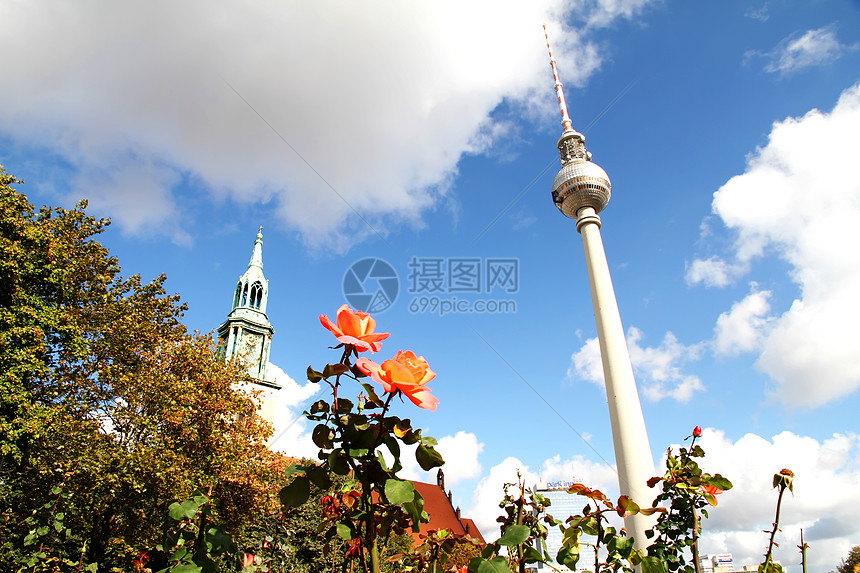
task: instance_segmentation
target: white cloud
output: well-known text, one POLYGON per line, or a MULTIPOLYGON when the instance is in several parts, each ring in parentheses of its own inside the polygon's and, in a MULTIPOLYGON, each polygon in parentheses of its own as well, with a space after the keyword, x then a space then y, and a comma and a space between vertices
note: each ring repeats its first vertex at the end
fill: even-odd
POLYGON ((839 58, 845 51, 856 49, 856 46, 843 45, 837 40, 835 26, 832 25, 813 30, 809 30, 802 34, 794 34, 784 39, 771 51, 765 55, 770 60, 764 68, 768 72, 786 75, 814 66, 827 64, 839 58))
POLYGON ((746 11, 744 15, 749 18, 763 22, 767 21, 770 18, 768 2, 765 2, 762 6, 756 9, 751 8, 746 11))
POLYGON ((571 381, 577 377, 596 384, 602 388, 604 384, 603 370, 598 338, 594 337, 586 340, 579 350, 573 353, 571 357, 571 364, 566 374, 571 381))
POLYGON ((509 457, 493 467, 479 482, 474 491, 471 504, 464 515, 474 520, 486 540, 491 541, 499 537, 499 526, 495 519, 502 513, 498 503, 504 498, 503 488, 505 483, 517 483, 518 471, 528 487, 532 488, 540 482, 576 480, 593 488, 599 489, 612 498, 618 495, 617 476, 614 468, 588 460, 578 455, 562 461, 561 456, 557 455, 552 458, 545 460, 536 471, 526 465, 516 457, 509 457))
MULTIPOLYGON (((717 507, 710 510, 710 518, 703 521, 704 532, 700 545, 700 553, 733 553, 735 566, 759 564, 769 536, 761 530, 769 530, 773 521, 777 496, 772 487, 772 475, 786 467, 795 472, 794 493, 784 495, 775 557, 787 566, 799 562, 798 550, 800 527, 811 548, 808 554, 810 571, 828 571, 856 543, 860 530, 856 517, 860 509, 860 435, 852 433, 836 434, 822 441, 784 431, 769 440, 750 433, 733 442, 720 430, 706 428, 699 442, 708 454, 698 461, 705 471, 722 474, 733 482, 733 489, 720 495, 717 507)), ((492 467, 475 488, 471 505, 463 514, 475 520, 487 540, 499 537, 497 519, 504 483, 516 483, 518 470, 530 487, 543 478, 544 482, 575 479, 590 487, 599 489, 613 499, 618 495, 617 477, 614 468, 577 456, 564 460, 557 455, 542 462, 539 468, 531 468, 515 457, 509 457, 492 467)))
MULTIPOLYGON (((643 347, 640 343, 644 337, 642 331, 632 326, 627 333, 627 344, 634 371, 640 387, 647 398, 653 401, 671 398, 679 402, 688 402, 695 392, 704 390, 704 386, 697 376, 683 373, 681 367, 685 362, 697 360, 701 354, 702 344, 687 346, 679 342, 672 332, 667 332, 659 347, 643 347)), ((568 375, 571 380, 575 376, 603 387, 604 381, 598 338, 591 338, 586 341, 579 350, 572 355, 568 375)))
POLYGON ((586 15, 583 19, 587 22, 589 26, 597 28, 608 26, 620 17, 629 19, 641 12, 648 4, 650 0, 573 0, 574 8, 573 13, 577 16, 586 15))
POLYGON ((733 304, 730 311, 721 314, 717 320, 713 344, 714 352, 719 355, 734 355, 760 349, 765 331, 772 318, 767 315, 770 310, 769 299, 773 292, 758 290, 757 285, 753 282, 750 294, 740 301, 733 304))
POLYGON ((768 440, 754 434, 748 434, 734 442, 721 431, 706 428, 700 442, 708 455, 700 463, 706 471, 721 473, 733 482, 734 488, 718 497, 719 505, 710 512, 711 517, 703 523, 704 533, 699 550, 704 553, 731 552, 734 556, 735 566, 759 563, 766 548, 768 537, 762 530, 770 530, 774 518, 777 494, 772 488, 772 475, 783 468, 791 469, 795 473, 794 494, 784 496, 780 518, 780 531, 777 536, 776 558, 786 565, 799 563, 800 528, 804 529, 804 537, 811 547, 808 553, 810 571, 827 571, 833 568, 852 546, 860 534, 860 528, 855 517, 860 507, 860 437, 856 434, 836 434, 823 442, 786 431, 768 440))
MULTIPOLYGON (((449 435, 438 439, 438 444, 435 448, 446 462, 442 468, 445 478, 446 489, 450 489, 461 481, 479 477, 482 472, 482 467, 478 459, 484 447, 483 443, 479 442, 475 434, 459 430, 455 435, 449 435)), ((430 483, 436 483, 437 468, 427 472, 422 470, 415 459, 417 445, 401 447, 401 463, 404 469, 398 474, 401 478, 430 483)), ((383 453, 389 465, 393 460, 387 449, 383 448, 383 453)))
POLYGON ((479 477, 483 471, 478 458, 484 447, 483 443, 479 442, 475 434, 459 430, 454 436, 446 436, 439 439, 437 449, 446 461, 444 472, 447 486, 451 487, 463 480, 479 477))
MULTIPOLYGON (((685 277, 687 284, 694 285, 701 283, 709 287, 724 287, 729 285, 736 277, 742 273, 744 269, 741 265, 731 265, 716 255, 706 259, 695 259, 692 264, 687 266, 685 277)), ((706 236, 704 232, 702 236, 706 236)))
POLYGON ((320 390, 320 385, 309 382, 303 385, 299 384, 277 365, 269 363, 267 369, 268 377, 283 387, 277 394, 273 439, 270 447, 292 457, 316 459, 318 448, 313 442, 308 427, 308 421, 302 414, 305 402, 320 390))
POLYGON ((855 169, 856 135, 860 130, 860 84, 845 90, 831 113, 814 110, 799 118, 790 118, 774 124, 768 143, 749 157, 746 172, 729 180, 714 195, 713 210, 736 235, 733 264, 746 265, 763 256, 774 253, 791 266, 790 278, 799 286, 800 295, 783 314, 776 319, 764 338, 758 366, 777 383, 772 396, 792 407, 815 407, 854 392, 860 385, 860 345, 855 326, 860 320, 860 249, 853 248, 860 243, 860 173, 855 169))
MULTIPOLYGON (((353 209, 383 234, 403 223, 420 225, 421 214, 445 197, 463 154, 486 152, 511 125, 489 115, 504 100, 526 113, 556 114, 541 25, 547 22, 565 82, 579 86, 601 65, 601 54, 589 30, 561 29, 573 7, 562 0, 542 0, 526 3, 503 0, 489 10, 478 0, 393 3, 282 2, 266 0, 248 5, 217 1, 113 3, 100 0, 85 0, 58 7, 43 1, 5 4, 0 9, 5 31, 0 37, 0 52, 17 55, 4 63, 4 81, 17 89, 0 91, 0 131, 18 144, 45 149, 72 167, 70 198, 89 196, 97 209, 112 216, 128 233, 166 233, 181 243, 190 240, 183 226, 196 213, 182 205, 188 198, 243 203, 269 202, 285 223, 301 232, 309 243, 343 249, 373 232, 353 209)), ((636 14, 648 0, 612 0, 576 5, 579 17, 603 24, 636 14)))

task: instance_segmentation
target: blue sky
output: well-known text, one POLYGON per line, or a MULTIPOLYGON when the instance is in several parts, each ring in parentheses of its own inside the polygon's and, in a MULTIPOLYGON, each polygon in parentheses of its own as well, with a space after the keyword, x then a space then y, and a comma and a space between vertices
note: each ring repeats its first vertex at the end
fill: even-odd
MULTIPOLYGON (((399 275, 400 292, 392 307, 377 316, 379 328, 392 333, 378 359, 408 348, 425 357, 438 375, 431 385, 442 403, 434 414, 405 403, 397 410, 440 439, 455 500, 492 537, 502 483, 521 469, 529 479, 576 479, 616 491, 608 413, 595 346, 596 331, 580 236, 549 199, 561 127, 541 24, 547 23, 575 128, 586 133, 588 148, 613 181, 613 196, 602 216, 602 233, 638 382, 655 461, 699 424, 705 428, 706 465, 735 481, 706 526, 703 552, 732 552, 738 563, 754 563, 763 552, 776 496, 769 488, 772 474, 785 466, 797 473, 795 496, 784 503, 780 560, 794 566, 800 527, 810 545, 811 571, 830 571, 860 538, 860 438, 855 414, 860 406, 860 301, 860 177, 854 167, 860 129, 860 6, 855 2, 748 1, 713 4, 639 0, 542 1, 528 3, 420 2, 260 2, 240 7, 224 3, 0 2, 0 53, 7 54, 0 104, 0 159, 35 204, 66 205, 87 197, 91 213, 113 218, 103 239, 128 274, 168 275, 168 289, 183 295, 189 327, 208 333, 226 318, 236 279, 244 272, 258 226, 264 226, 264 270, 270 281, 269 316, 276 329, 270 360, 285 373, 277 443, 287 453, 310 453, 306 425, 297 417, 312 396, 303 371, 338 358, 317 317, 344 304, 343 276, 354 262, 370 256, 386 260, 399 275), (411 261, 480 262, 483 292, 410 292, 411 261), (410 312, 425 306, 423 297, 476 302, 514 301, 515 312, 410 312), (491 258, 517 260, 517 292, 486 288, 486 265, 491 258)), ((428 480, 413 466, 408 475, 428 480)))

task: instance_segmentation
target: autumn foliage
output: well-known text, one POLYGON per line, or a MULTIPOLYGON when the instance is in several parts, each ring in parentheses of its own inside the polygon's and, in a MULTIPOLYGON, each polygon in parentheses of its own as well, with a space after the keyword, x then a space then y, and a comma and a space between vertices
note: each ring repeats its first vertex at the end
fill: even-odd
POLYGON ((249 515, 273 504, 275 460, 265 444, 272 429, 258 418, 237 415, 249 409, 248 396, 233 389, 244 377, 238 368, 215 359, 210 337, 187 333, 181 321, 185 306, 164 288, 164 275, 146 283, 140 276, 123 277, 118 263, 95 239, 109 223, 86 215, 84 202, 70 210, 44 208, 36 212, 25 196, 11 187, 18 181, 0 169, 0 420, 0 570, 83 570, 92 565, 101 570, 132 570, 141 553, 159 544, 168 505, 199 490, 212 498, 212 518, 237 530, 249 515))

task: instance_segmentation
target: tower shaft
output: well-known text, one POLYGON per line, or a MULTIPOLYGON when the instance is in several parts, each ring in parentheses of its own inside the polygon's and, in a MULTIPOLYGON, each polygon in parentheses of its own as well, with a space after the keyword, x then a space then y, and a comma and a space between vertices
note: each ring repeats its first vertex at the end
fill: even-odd
MULTIPOLYGON (((600 220, 592 207, 583 207, 578 213, 577 228, 582 236, 595 316, 612 431, 620 491, 642 507, 650 507, 655 494, 645 484, 655 473, 651 449, 625 336, 600 232, 600 220)), ((654 525, 654 518, 637 514, 626 518, 625 523, 628 533, 634 537, 636 548, 645 549, 649 543, 644 532, 654 525)))

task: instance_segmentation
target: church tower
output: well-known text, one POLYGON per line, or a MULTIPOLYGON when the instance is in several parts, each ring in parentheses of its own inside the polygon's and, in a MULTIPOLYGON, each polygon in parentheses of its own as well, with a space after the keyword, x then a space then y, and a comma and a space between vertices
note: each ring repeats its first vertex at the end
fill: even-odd
POLYGON ((267 371, 271 342, 274 330, 266 314, 268 294, 268 282, 263 275, 262 248, 262 227, 260 227, 255 242, 251 258, 246 271, 239 279, 233 297, 232 308, 225 322, 217 328, 219 353, 226 361, 239 360, 244 363, 246 372, 252 380, 249 389, 261 391, 257 399, 260 408, 258 414, 270 423, 274 423, 275 404, 277 399, 277 393, 281 386, 267 379, 267 371))

